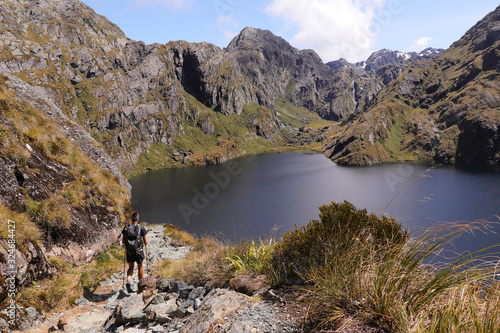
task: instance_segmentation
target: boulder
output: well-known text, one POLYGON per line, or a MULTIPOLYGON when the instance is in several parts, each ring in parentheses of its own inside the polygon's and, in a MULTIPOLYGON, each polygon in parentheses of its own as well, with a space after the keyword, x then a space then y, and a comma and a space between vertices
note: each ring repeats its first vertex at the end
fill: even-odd
POLYGON ((173 283, 172 288, 169 292, 176 293, 177 293, 179 298, 183 299, 187 299, 194 288, 194 286, 185 284, 185 283, 177 281, 173 283))
POLYGON ((147 316, 155 322, 162 324, 168 322, 175 316, 177 316, 173 314, 178 310, 178 307, 175 299, 168 300, 170 301, 150 306, 147 311, 149 315, 147 316))
POLYGON ((143 312, 144 304, 142 295, 138 294, 133 294, 127 298, 118 310, 115 325, 118 326, 126 324, 132 324, 141 322, 145 318, 146 314, 143 312))
POLYGON ((214 289, 206 296, 199 310, 194 313, 187 321, 185 326, 182 331, 185 333, 201 333, 213 331, 217 331, 218 325, 225 318, 231 316, 234 312, 242 307, 244 303, 248 301, 249 297, 245 295, 232 291, 220 289, 214 289))
POLYGON ((163 279, 159 279, 156 284, 156 287, 160 293, 170 292, 169 291, 172 285, 173 280, 170 278, 161 278, 163 279))
POLYGON ((201 286, 200 287, 194 288, 190 293, 188 297, 188 299, 193 301, 199 298, 203 298, 206 294, 207 292, 205 288, 201 286))
POLYGON ((60 330, 66 332, 82 332, 84 327, 85 332, 98 332, 104 323, 108 320, 109 316, 109 312, 105 311, 92 311, 94 312, 83 313, 73 317, 70 313, 60 318, 57 327, 60 330))
POLYGON ((258 290, 266 289, 270 287, 265 281, 267 276, 263 275, 255 276, 243 275, 239 275, 230 280, 230 287, 236 291, 248 295, 254 295, 258 290))
POLYGON ((152 276, 148 276, 139 281, 138 286, 138 293, 141 293, 146 290, 153 290, 156 288, 157 282, 156 278, 152 276))

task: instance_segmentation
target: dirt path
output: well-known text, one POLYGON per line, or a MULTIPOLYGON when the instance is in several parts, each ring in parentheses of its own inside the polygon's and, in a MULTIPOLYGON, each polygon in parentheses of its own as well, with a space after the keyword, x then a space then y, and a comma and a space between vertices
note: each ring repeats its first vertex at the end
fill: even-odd
MULTIPOLYGON (((279 302, 264 299, 260 297, 250 297, 231 290, 189 286, 179 281, 170 280, 168 290, 160 290, 155 280, 154 293, 149 299, 144 294, 128 293, 123 285, 124 272, 118 271, 99 285, 92 297, 86 298, 82 296, 76 301, 77 305, 64 312, 52 315, 36 328, 25 331, 31 333, 63 332, 72 333, 120 332, 128 333, 181 332, 205 332, 208 326, 215 332, 300 332, 296 320, 305 310, 297 306, 289 307, 279 302), (143 317, 136 321, 133 316, 138 314, 143 317), (122 324, 127 311, 131 314, 122 324), (194 320, 198 317, 204 320, 194 320)), ((149 265, 153 266, 157 261, 165 259, 176 260, 185 257, 191 248, 173 246, 170 238, 163 235, 163 226, 148 227, 148 255, 149 265)), ((132 290, 137 290, 137 272, 134 272, 132 290)))
MULTIPOLYGON (((32 333, 47 333, 50 329, 54 330, 60 322, 68 324, 63 332, 75 332, 84 333, 98 332, 103 323, 108 319, 119 303, 117 299, 124 290, 123 285, 124 272, 120 270, 101 283, 94 293, 92 299, 87 299, 82 296, 76 301, 77 305, 66 311, 53 315, 48 318, 40 325, 25 332, 32 333)), ((163 235, 164 227, 160 225, 147 227, 148 231, 148 264, 150 269, 157 262, 164 259, 178 260, 183 258, 190 251, 190 247, 185 247, 173 246, 170 238, 163 235)), ((133 277, 133 288, 137 289, 137 270, 135 270, 133 277)), ((145 271, 145 277, 149 273, 145 271)))

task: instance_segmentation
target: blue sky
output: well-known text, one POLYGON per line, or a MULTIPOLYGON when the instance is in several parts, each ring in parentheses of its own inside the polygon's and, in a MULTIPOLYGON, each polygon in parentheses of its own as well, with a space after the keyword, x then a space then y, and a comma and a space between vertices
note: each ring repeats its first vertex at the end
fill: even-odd
POLYGON ((372 52, 385 48, 402 51, 419 51, 428 46, 439 48, 447 48, 477 22, 499 5, 497 0, 482 0, 478 1, 466 0, 82 0, 99 14, 103 15, 120 27, 129 38, 143 41, 149 44, 156 42, 163 43, 173 40, 185 40, 189 42, 200 42, 205 41, 224 47, 246 26, 270 30, 275 34, 284 38, 295 47, 302 49, 307 48, 314 49, 325 62, 344 58, 351 62, 365 60, 372 52))

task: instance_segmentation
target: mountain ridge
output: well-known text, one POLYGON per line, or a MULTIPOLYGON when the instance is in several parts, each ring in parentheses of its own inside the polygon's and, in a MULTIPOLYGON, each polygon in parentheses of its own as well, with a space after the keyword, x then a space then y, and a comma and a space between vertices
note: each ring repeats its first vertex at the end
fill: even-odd
POLYGON ((495 31, 498 22, 500 7, 479 22, 447 50, 436 58, 425 61, 420 65, 407 68, 400 76, 381 91, 376 104, 367 107, 362 114, 350 123, 347 131, 333 139, 326 151, 326 155, 339 163, 363 165, 393 161, 421 161, 440 164, 454 164, 464 166, 486 166, 497 169, 499 165, 498 138, 499 108, 498 69, 495 65, 498 61, 498 44, 499 37, 495 31), (383 128, 377 127, 378 122, 383 128))

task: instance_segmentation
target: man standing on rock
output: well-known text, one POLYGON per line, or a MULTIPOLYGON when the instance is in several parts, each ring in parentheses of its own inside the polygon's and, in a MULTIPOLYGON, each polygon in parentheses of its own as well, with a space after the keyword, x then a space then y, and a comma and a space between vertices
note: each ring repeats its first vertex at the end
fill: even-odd
POLYGON ((143 279, 143 261, 145 257, 143 249, 143 246, 147 244, 146 234, 147 234, 146 229, 138 224, 139 218, 139 213, 135 210, 131 216, 132 223, 125 227, 122 232, 122 242, 125 246, 126 250, 126 257, 128 265, 127 276, 127 289, 130 293, 131 289, 130 284, 131 284, 134 267, 134 263, 137 262, 138 268, 138 277, 139 281, 143 279))

